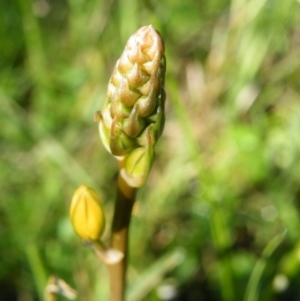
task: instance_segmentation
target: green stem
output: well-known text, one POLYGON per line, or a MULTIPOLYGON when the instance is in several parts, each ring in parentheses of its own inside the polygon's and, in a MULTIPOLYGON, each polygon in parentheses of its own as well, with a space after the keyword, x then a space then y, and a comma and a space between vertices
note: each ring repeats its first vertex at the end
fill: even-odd
POLYGON ((219 277, 219 284, 221 289, 220 291, 223 301, 229 301, 234 300, 234 289, 232 272, 230 259, 230 255, 228 251, 231 245, 231 240, 229 231, 226 222, 226 217, 222 211, 222 208, 216 204, 212 208, 211 212, 210 221, 210 226, 213 242, 218 254, 217 268, 219 277))
POLYGON ((46 301, 46 298, 44 292, 47 282, 47 274, 45 270, 37 248, 35 244, 31 243, 30 244, 26 246, 25 251, 29 265, 31 269, 34 280, 38 294, 40 300, 42 301, 46 301))
POLYGON ((124 257, 121 261, 113 265, 109 265, 110 273, 110 301, 124 301, 127 259, 128 234, 132 210, 135 199, 136 192, 136 188, 130 187, 121 176, 119 172, 118 181, 118 185, 113 221, 112 225, 111 242, 111 247, 123 253, 124 257))

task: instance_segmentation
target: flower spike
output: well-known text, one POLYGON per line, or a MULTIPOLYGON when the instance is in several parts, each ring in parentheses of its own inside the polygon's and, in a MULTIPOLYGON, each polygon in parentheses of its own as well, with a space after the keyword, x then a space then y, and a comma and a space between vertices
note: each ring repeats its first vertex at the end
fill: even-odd
POLYGON ((117 62, 109 82, 107 94, 103 109, 95 115, 95 120, 99 122, 99 130, 102 141, 107 150, 120 160, 125 161, 125 167, 122 171, 122 175, 131 187, 139 187, 143 186, 151 169, 154 156, 154 147, 163 130, 164 124, 164 105, 165 101, 164 80, 166 67, 163 41, 159 33, 150 25, 142 27, 134 34, 130 37, 120 58, 117 62))

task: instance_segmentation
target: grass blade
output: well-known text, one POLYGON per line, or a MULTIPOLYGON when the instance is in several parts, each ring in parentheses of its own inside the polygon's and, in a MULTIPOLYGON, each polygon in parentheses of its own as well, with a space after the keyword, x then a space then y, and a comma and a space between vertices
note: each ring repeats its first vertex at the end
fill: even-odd
POLYGON ((258 259, 252 271, 247 287, 245 295, 244 301, 257 301, 259 296, 259 283, 267 263, 268 258, 270 257, 282 241, 286 233, 286 231, 282 234, 278 235, 273 238, 265 248, 262 253, 262 258, 258 259))

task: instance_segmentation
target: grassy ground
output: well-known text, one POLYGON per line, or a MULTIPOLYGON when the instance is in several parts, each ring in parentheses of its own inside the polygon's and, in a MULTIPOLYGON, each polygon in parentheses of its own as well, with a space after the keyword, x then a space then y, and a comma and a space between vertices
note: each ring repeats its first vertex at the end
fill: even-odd
POLYGON ((300 27, 300 2, 295 0, 171 1, 139 1, 135 0, 113 1, 78 0, 60 1, 7 0, 2 3, 0 13, 0 148, 1 152, 0 167, 1 194, 0 203, 0 282, 1 300, 43 300, 43 288, 49 276, 54 273, 79 291, 78 300, 107 300, 107 269, 80 242, 73 232, 68 217, 68 209, 73 192, 82 182, 92 186, 103 198, 108 221, 112 213, 117 165, 101 144, 93 117, 94 112, 102 107, 110 74, 129 36, 141 26, 151 24, 160 31, 165 41, 167 61, 166 89, 167 93, 165 132, 158 143, 156 161, 147 184, 139 193, 131 227, 128 301, 141 300, 202 300, 243 301, 300 300, 300 220, 299 216, 300 178, 300 27), (172 299, 166 297, 172 291, 177 296, 172 299))

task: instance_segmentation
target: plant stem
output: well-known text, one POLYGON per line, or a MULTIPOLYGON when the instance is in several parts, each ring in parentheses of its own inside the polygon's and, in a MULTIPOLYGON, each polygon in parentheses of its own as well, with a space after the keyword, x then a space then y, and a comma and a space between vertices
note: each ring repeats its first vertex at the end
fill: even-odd
POLYGON ((131 215, 137 189, 129 186, 121 176, 120 171, 122 167, 123 162, 121 160, 118 178, 118 184, 112 228, 111 239, 111 248, 121 251, 124 255, 124 258, 119 262, 113 265, 109 265, 110 273, 110 301, 124 301, 125 291, 125 278, 127 262, 127 256, 128 234, 129 227, 131 215))
POLYGON ((47 274, 44 267, 37 247, 34 243, 29 243, 25 248, 25 250, 28 262, 32 272, 37 291, 39 298, 41 301, 45 301, 47 300, 44 293, 44 289, 45 289, 47 282, 47 274))

